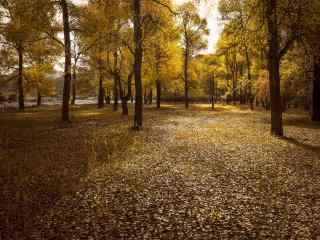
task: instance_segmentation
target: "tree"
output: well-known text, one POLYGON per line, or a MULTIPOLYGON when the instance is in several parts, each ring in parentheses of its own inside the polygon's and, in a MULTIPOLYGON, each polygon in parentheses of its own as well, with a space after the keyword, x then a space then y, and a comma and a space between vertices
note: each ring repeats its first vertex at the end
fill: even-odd
POLYGON ((19 108, 22 112, 25 108, 24 99, 24 56, 31 44, 47 37, 44 35, 45 29, 52 28, 53 23, 54 9, 52 4, 48 3, 44 0, 18 0, 9 1, 5 0, 0 2, 1 10, 7 19, 2 30, 7 45, 15 49, 17 53, 18 59, 17 63, 18 67, 18 98, 19 108), (37 15, 32 13, 37 12, 37 15))
MULTIPOLYGON (((278 136, 283 136, 282 109, 282 104, 280 88, 280 78, 281 76, 280 71, 281 61, 297 40, 301 37, 302 29, 301 20, 303 16, 304 2, 297 0, 293 1, 259 0, 236 1, 228 0, 222 0, 224 9, 228 8, 232 9, 228 16, 239 23, 240 19, 240 26, 244 26, 252 30, 243 32, 248 35, 253 31, 256 41, 260 41, 261 55, 263 59, 266 55, 268 74, 269 78, 271 107, 271 134, 278 136)), ((251 61, 247 59, 247 66, 250 67, 250 79, 251 77, 251 61)))
POLYGON ((36 90, 37 100, 37 106, 40 106, 42 103, 42 97, 45 93, 45 95, 52 95, 54 89, 53 82, 48 78, 48 74, 53 72, 54 65, 61 53, 61 49, 59 45, 54 41, 50 39, 44 39, 36 42, 31 45, 28 49, 26 56, 28 61, 31 66, 26 69, 25 77, 26 81, 27 88, 31 88, 36 90))
POLYGON ((152 18, 150 22, 152 28, 148 33, 148 37, 144 44, 144 48, 146 49, 144 58, 147 71, 145 69, 145 75, 147 75, 149 81, 147 84, 150 89, 148 99, 149 97, 149 104, 152 100, 152 86, 155 85, 156 91, 156 105, 158 109, 160 108, 162 91, 166 80, 170 77, 169 64, 174 54, 180 54, 180 52, 174 51, 174 46, 178 46, 178 42, 180 38, 179 34, 177 31, 177 27, 174 20, 174 16, 171 12, 164 8, 160 8, 159 9, 157 5, 148 11, 151 14, 152 18))
POLYGON ((320 56, 320 48, 319 39, 320 35, 319 26, 320 28, 319 21, 320 18, 319 13, 320 6, 319 1, 313 0, 309 0, 304 3, 303 13, 305 14, 301 17, 301 21, 303 26, 303 35, 302 42, 305 50, 305 54, 310 57, 310 61, 312 64, 311 68, 312 74, 312 88, 311 97, 312 101, 311 118, 314 121, 320 121, 320 56))
POLYGON ((135 90, 135 105, 134 120, 134 124, 133 128, 136 130, 140 130, 142 129, 143 121, 143 109, 142 88, 142 84, 141 73, 143 53, 142 44, 142 38, 141 15, 141 1, 139 0, 132 0, 133 2, 133 12, 134 34, 134 68, 135 90))
POLYGON ((184 51, 184 63, 183 72, 185 99, 185 107, 188 108, 189 106, 189 82, 188 75, 190 59, 193 56, 200 50, 206 46, 206 42, 203 38, 209 33, 207 27, 207 23, 205 19, 203 19, 198 15, 197 10, 194 4, 189 2, 182 5, 179 10, 180 14, 180 18, 179 22, 181 30, 182 36, 182 43, 184 51))
POLYGON ((69 8, 68 4, 66 0, 60 0, 60 4, 62 11, 63 22, 64 44, 65 59, 64 70, 64 81, 63 92, 62 113, 62 121, 69 121, 70 119, 69 106, 70 95, 71 85, 71 46, 70 33, 69 12, 69 8))

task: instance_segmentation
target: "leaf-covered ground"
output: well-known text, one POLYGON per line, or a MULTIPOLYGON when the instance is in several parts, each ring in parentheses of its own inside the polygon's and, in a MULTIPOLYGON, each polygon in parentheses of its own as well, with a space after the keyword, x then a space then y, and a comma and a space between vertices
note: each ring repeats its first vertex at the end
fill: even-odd
POLYGON ((166 106, 160 111, 149 108, 145 109, 146 121, 144 132, 129 131, 130 121, 109 110, 95 110, 92 106, 74 110, 73 123, 64 125, 58 122, 59 111, 53 109, 17 114, 11 113, 0 116, 1 127, 0 158, 0 239, 317 239, 320 235, 320 126, 309 122, 305 113, 293 113, 285 114, 285 126, 286 138, 280 139, 269 135, 269 114, 262 111, 253 111, 227 106, 220 106, 214 111, 207 111, 207 106, 198 105, 187 111, 180 107, 166 106))

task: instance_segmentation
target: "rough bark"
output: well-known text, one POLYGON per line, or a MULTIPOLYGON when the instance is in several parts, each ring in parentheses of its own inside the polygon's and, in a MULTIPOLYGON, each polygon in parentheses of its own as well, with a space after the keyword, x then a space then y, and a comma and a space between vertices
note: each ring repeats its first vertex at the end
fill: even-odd
POLYGON ((277 15, 277 0, 268 0, 266 8, 267 12, 266 12, 268 28, 268 33, 269 37, 268 42, 268 61, 269 81, 270 89, 271 111, 271 134, 278 136, 283 136, 283 131, 282 108, 282 104, 280 90, 280 54, 278 26, 277 15))
POLYGON ((60 4, 62 9, 63 20, 64 42, 65 59, 64 80, 63 94, 62 113, 62 121, 70 121, 69 110, 70 91, 71 87, 71 47, 70 34, 69 15, 69 11, 68 7, 67 2, 66 0, 60 0, 60 4))

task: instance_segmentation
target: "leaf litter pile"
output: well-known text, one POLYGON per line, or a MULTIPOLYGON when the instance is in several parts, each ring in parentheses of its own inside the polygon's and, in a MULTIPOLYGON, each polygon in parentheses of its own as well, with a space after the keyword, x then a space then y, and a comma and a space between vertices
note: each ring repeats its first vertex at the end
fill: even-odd
POLYGON ((127 119, 105 111, 98 117, 65 125, 54 123, 21 128, 2 124, 1 131, 1 200, 0 205, 1 239, 317 239, 320 235, 320 126, 307 121, 305 115, 291 113, 285 116, 286 138, 271 137, 269 133, 269 118, 267 112, 221 107, 214 111, 192 109, 187 111, 180 108, 168 107, 160 111, 146 109, 145 131, 137 132, 129 130, 130 124, 127 119))

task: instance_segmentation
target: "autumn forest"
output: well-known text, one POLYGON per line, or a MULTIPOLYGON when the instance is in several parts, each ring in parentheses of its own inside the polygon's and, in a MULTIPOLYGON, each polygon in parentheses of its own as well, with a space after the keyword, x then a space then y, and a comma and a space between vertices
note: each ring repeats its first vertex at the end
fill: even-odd
POLYGON ((0 0, 0 239, 320 239, 320 1, 313 0, 0 0))

